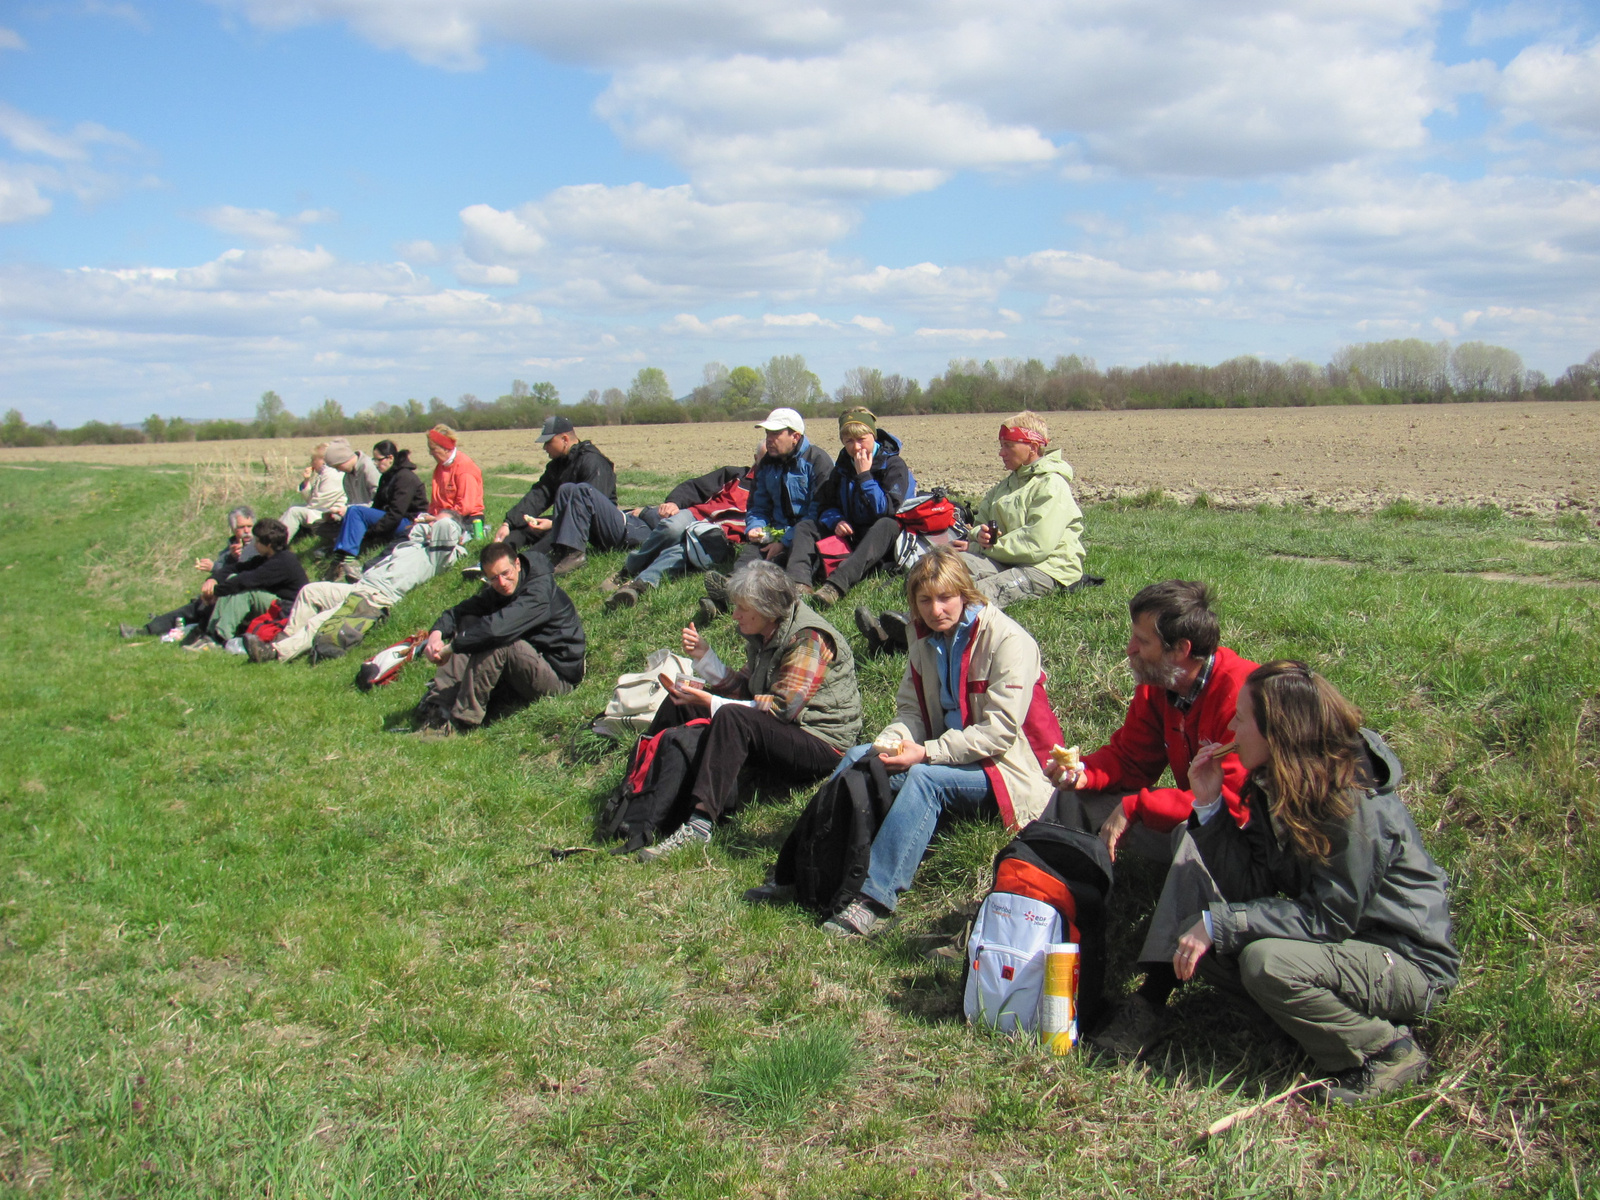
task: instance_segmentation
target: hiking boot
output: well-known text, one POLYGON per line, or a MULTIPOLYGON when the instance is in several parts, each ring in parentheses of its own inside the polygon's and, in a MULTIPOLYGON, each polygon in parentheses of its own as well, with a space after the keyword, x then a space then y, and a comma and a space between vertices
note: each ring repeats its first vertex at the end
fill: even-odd
POLYGON ((866 898, 858 898, 851 901, 820 926, 823 931, 840 938, 864 937, 869 935, 880 920, 880 915, 866 898))
POLYGON ((625 569, 620 569, 599 583, 601 594, 609 597, 630 582, 631 577, 625 569))
POLYGON ((727 575, 716 571, 706 571, 704 575, 704 585, 707 599, 711 601, 720 612, 726 612, 729 607, 728 594, 727 590, 729 579, 727 575))
POLYGON ((586 552, 579 550, 569 550, 553 563, 553 574, 558 577, 568 575, 582 568, 587 562, 586 552))
POLYGON ((708 598, 702 598, 699 602, 696 617, 696 624, 702 628, 709 626, 721 615, 721 611, 714 602, 708 598))
POLYGON ((1310 1094, 1328 1105, 1352 1105, 1373 1099, 1424 1079, 1428 1068, 1427 1056, 1407 1030, 1387 1046, 1371 1055, 1359 1066, 1333 1075, 1320 1091, 1310 1094))
POLYGON ((483 578, 483 571, 481 567, 476 565, 471 565, 462 569, 461 574, 463 580, 470 582, 481 582, 483 578))
POLYGON ((363 569, 359 560, 351 558, 345 560, 340 566, 340 573, 344 581, 350 583, 359 583, 363 575, 363 569))
POLYGON ((709 818, 697 813, 666 838, 638 851, 636 857, 641 862, 654 862, 689 847, 708 845, 712 839, 712 826, 709 818))
POLYGON ((879 615, 878 623, 884 632, 888 645, 890 651, 908 652, 911 620, 909 614, 895 611, 887 611, 879 615))
POLYGON ((810 602, 812 607, 819 610, 825 610, 842 601, 844 594, 830 581, 820 586, 813 594, 810 602))
POLYGON ((796 592, 799 596, 809 598, 815 594, 815 590, 810 584, 796 584, 795 588, 796 592))
POLYGON ((1137 1059, 1157 1041, 1166 1024, 1165 1010, 1135 992, 1125 999, 1109 1021, 1098 1031, 1086 1039, 1094 1049, 1123 1060, 1137 1059))
POLYGON ((633 607, 639 603, 653 586, 647 583, 628 583, 617 588, 605 602, 605 608, 609 611, 633 607))
POLYGON ((244 640, 247 655, 251 662, 260 663, 277 660, 277 654, 273 646, 256 635, 246 633, 244 640))
POLYGON ((761 904, 785 905, 795 902, 795 886, 778 884, 770 876, 762 885, 745 891, 742 898, 746 903, 761 904))
POLYGON ((146 630, 142 627, 133 625, 122 621, 119 625, 119 636, 124 639, 128 639, 147 635, 146 630))
POLYGON ((449 718, 445 718, 442 722, 426 724, 413 732, 411 736, 420 742, 435 742, 449 739, 459 735, 461 728, 456 722, 449 718))
POLYGON ((888 637, 878 619, 866 606, 858 606, 854 611, 855 624, 865 640, 869 657, 877 656, 886 652, 888 645, 888 637))

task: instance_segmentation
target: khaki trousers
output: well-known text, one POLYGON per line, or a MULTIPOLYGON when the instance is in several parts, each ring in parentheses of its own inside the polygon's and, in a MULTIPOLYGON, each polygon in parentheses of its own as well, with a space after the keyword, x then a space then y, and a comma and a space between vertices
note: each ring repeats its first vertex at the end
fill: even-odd
POLYGON ((453 654, 440 666, 420 704, 437 706, 459 723, 471 726, 482 725, 491 697, 497 689, 509 688, 526 703, 544 696, 565 694, 573 690, 529 643, 519 640, 508 645, 466 654, 453 654))

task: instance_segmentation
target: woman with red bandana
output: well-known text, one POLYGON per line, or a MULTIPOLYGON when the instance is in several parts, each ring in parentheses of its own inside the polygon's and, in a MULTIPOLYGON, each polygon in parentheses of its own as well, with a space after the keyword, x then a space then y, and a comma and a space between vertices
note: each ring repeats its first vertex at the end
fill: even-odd
POLYGON ((443 424, 432 427, 427 433, 428 450, 436 465, 432 476, 428 520, 446 511, 455 512, 469 527, 475 518, 481 518, 484 511, 484 495, 481 471, 472 459, 458 447, 456 432, 443 424))
MULTIPOLYGON (((1072 493, 1073 471, 1057 450, 1049 449, 1049 431, 1043 419, 1029 410, 1006 420, 999 429, 999 456, 1009 474, 986 494, 978 506, 972 540, 952 543, 960 551, 980 593, 1001 610, 1017 601, 1079 586, 1083 576, 1082 514, 1072 493)), ((856 622, 872 650, 906 649, 909 614, 889 612, 874 618, 868 609, 856 609, 856 622)))

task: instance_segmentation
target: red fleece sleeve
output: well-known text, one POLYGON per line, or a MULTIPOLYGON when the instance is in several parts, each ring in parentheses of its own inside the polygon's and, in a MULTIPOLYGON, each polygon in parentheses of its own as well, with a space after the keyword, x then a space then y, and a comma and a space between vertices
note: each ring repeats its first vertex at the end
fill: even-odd
POLYGON ((1168 765, 1162 718, 1150 699, 1150 688, 1142 685, 1137 688, 1122 727, 1112 735, 1111 742, 1081 759, 1086 775, 1084 790, 1098 791, 1145 787, 1157 781, 1168 765))

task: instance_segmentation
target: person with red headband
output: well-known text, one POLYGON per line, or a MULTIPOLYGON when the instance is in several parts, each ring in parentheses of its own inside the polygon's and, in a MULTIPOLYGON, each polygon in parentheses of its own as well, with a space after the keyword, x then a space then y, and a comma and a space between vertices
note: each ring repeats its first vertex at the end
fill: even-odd
MULTIPOLYGON (((1009 474, 986 494, 977 508, 973 536, 969 541, 951 543, 960 551, 979 591, 1000 610, 1022 599, 1102 581, 1083 574, 1082 514, 1072 493, 1073 469, 1049 443, 1048 427, 1039 415, 1026 410, 1003 422, 999 431, 999 455, 1009 474)), ((907 649, 911 615, 892 611, 876 616, 864 607, 856 609, 855 619, 872 652, 907 649)))
POLYGON ((430 498, 427 515, 423 520, 430 520, 447 511, 456 513, 469 528, 474 518, 481 518, 484 512, 484 491, 481 471, 475 462, 458 447, 456 433, 448 426, 441 424, 433 426, 426 434, 429 453, 436 465, 432 475, 430 498))

